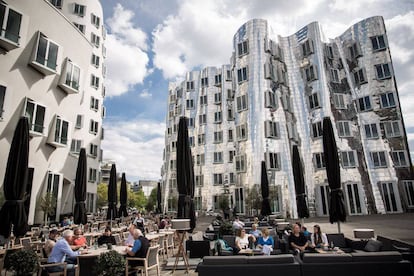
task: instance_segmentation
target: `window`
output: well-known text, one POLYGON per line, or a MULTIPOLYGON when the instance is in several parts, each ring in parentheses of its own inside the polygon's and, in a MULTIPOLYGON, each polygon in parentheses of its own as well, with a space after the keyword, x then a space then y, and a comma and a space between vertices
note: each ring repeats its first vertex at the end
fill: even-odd
POLYGON ((391 78, 392 75, 391 74, 390 65, 387 63, 383 64, 379 64, 375 65, 377 79, 382 80, 386 79, 391 78))
POLYGON ((186 89, 187 91, 194 90, 194 81, 187 81, 186 84, 186 89))
POLYGON ((348 47, 351 59, 355 59, 361 56, 362 56, 362 54, 359 44, 355 42, 355 43, 352 44, 352 46, 348 47))
POLYGON ((248 54, 249 50, 248 44, 248 40, 246 40, 240 43, 239 42, 237 47, 238 49, 238 55, 239 57, 243 55, 248 54))
POLYGON ((371 37, 372 47, 373 47, 373 51, 380 51, 386 49, 386 43, 384 37, 384 35, 381 35, 377 36, 371 37))
POLYGON ((384 108, 395 107, 396 105, 395 101, 394 94, 393 92, 390 92, 382 94, 380 96, 381 107, 384 108))
POLYGON ((333 94, 334 104, 336 109, 346 109, 345 100, 345 95, 343 94, 335 93, 333 94))
POLYGON ((196 175, 195 178, 195 182, 196 186, 203 186, 204 180, 204 176, 202 175, 196 175))
POLYGON ((228 160, 229 163, 233 163, 233 160, 235 155, 235 151, 234 150, 230 150, 229 152, 228 150, 229 160, 228 158, 229 162, 228 160))
POLYGON ((221 174, 213 174, 213 180, 214 178, 213 183, 215 185, 222 185, 223 183, 223 175, 221 174))
POLYGON ((407 152, 402 150, 397 150, 399 151, 392 151, 391 154, 393 162, 395 167, 409 167, 408 158, 407 152))
POLYGON ((188 128, 193 128, 194 126, 194 118, 187 118, 187 124, 188 128))
POLYGON ((265 122, 265 137, 267 138, 271 138, 275 139, 280 137, 279 134, 279 124, 280 123, 268 120, 266 121, 265 122))
POLYGON ((324 158, 324 154, 322 153, 314 153, 313 155, 313 159, 314 165, 316 169, 322 169, 326 167, 324 158))
POLYGON ((359 98, 358 101, 358 106, 360 111, 367 111, 372 110, 372 108, 370 96, 364 96, 366 97, 359 98))
POLYGON ((280 170, 281 168, 280 155, 279 153, 271 152, 266 152, 265 154, 265 158, 268 170, 280 170))
POLYGON ((223 163, 222 152, 214 152, 214 158, 213 163, 223 163))
POLYGON ((92 182, 95 183, 97 179, 97 170, 93 168, 89 168, 89 177, 88 182, 92 182))
POLYGON ((368 82, 366 76, 365 69, 363 68, 359 69, 358 69, 352 74, 354 74, 354 78, 356 85, 360 85, 368 82))
POLYGON ((378 152, 371 152, 371 159, 373 162, 374 168, 388 167, 387 166, 386 155, 385 151, 380 151, 378 152))
POLYGON ((302 51, 303 57, 307 57, 308 56, 314 52, 313 45, 313 43, 311 39, 309 39, 305 41, 302 45, 302 51))
POLYGON ((398 121, 389 121, 383 122, 384 129, 385 133, 386 138, 399 137, 403 134, 401 132, 400 121, 396 120, 398 121))
POLYGON ((220 92, 216 93, 214 95, 214 103, 216 104, 220 104, 222 101, 222 93, 220 92))
POLYGON ((200 105, 207 105, 207 95, 202 95, 204 96, 200 96, 200 105))
POLYGON ((240 112, 244 110, 247 110, 248 109, 247 102, 247 95, 243 95, 238 97, 237 98, 237 111, 240 112))
POLYGON ((220 74, 217 75, 215 75, 215 84, 216 86, 220 86, 222 82, 221 78, 222 80, 222 75, 220 74))
POLYGON ((189 136, 189 143, 190 147, 194 147, 195 146, 195 142, 193 141, 195 141, 194 136, 189 136))
POLYGON ((245 172, 246 170, 246 159, 245 155, 239 155, 235 156, 235 168, 236 172, 245 172))
POLYGON ((95 135, 98 133, 99 125, 99 123, 98 122, 91 119, 90 121, 90 125, 89 132, 95 135))
POLYGON ((102 46, 102 55, 105 59, 106 57, 106 48, 104 44, 102 46))
POLYGON ((377 124, 373 123, 374 124, 368 124, 364 125, 365 132, 367 140, 368 139, 375 139, 379 138, 377 124))
POLYGON ((91 86, 96 89, 100 88, 99 87, 99 77, 96 76, 92 74, 91 77, 91 86))
POLYGON ((176 160, 172 159, 171 161, 170 159, 170 170, 176 170, 176 160))
POLYGON ((308 97, 309 99, 309 106, 311 110, 314 109, 318 108, 320 107, 318 97, 318 93, 313 93, 308 97))
POLYGON ((91 17, 91 23, 97 28, 99 28, 100 24, 100 18, 94 14, 92 12, 91 17))
POLYGON ((100 63, 100 57, 94 54, 92 54, 91 64, 97 68, 99 67, 100 63))
POLYGON ((247 67, 242 67, 244 68, 241 68, 237 70, 238 82, 239 83, 243 82, 248 80, 247 67))
POLYGON ((186 102, 186 109, 193 109, 194 107, 194 100, 192 99, 187 99, 186 102))
POLYGON ((339 74, 339 70, 337 69, 330 69, 331 75, 331 81, 335 83, 340 83, 339 74))
POLYGON ((203 154, 197 154, 196 157, 196 164, 199 165, 204 165, 205 163, 205 155, 203 154))
POLYGON ((25 108, 25 113, 24 115, 28 117, 29 124, 29 128, 32 134, 43 134, 44 126, 44 121, 46 108, 45 107, 40 105, 29 99, 26 99, 25 108))
POLYGON ((233 135, 233 129, 228 129, 228 142, 233 142, 233 138, 234 140, 233 135))
POLYGON ((235 180, 234 173, 229 173, 229 184, 235 184, 235 180))
POLYGON ((238 141, 247 140, 247 124, 244 124, 240 125, 236 127, 236 131, 237 139, 238 141))
POLYGON ((0 5, 0 45, 7 50, 11 50, 16 48, 19 46, 20 38, 20 31, 22 16, 21 14, 11 8, 3 2, 1 0, 0 5))
POLYGON ((85 15, 86 6, 75 3, 74 6, 74 14, 76 14, 82 17, 85 15))
POLYGON ((38 38, 36 46, 35 57, 31 64, 37 69, 41 72, 46 75, 47 74, 56 73, 57 63, 58 54, 59 46, 39 32, 38 34, 38 38))
POLYGON ((201 78, 201 86, 203 87, 207 87, 208 85, 208 77, 203 77, 205 78, 201 78))
POLYGON ((312 126, 312 137, 315 138, 322 137, 322 123, 320 120, 319 122, 313 123, 312 126))
POLYGON ((226 70, 226 79, 227 81, 231 81, 232 79, 232 74, 231 70, 226 70))
POLYGON ((407 203, 409 207, 414 207, 414 181, 410 180, 405 180, 407 181, 402 181, 404 189, 406 193, 407 203))
POLYGON ((214 122, 215 123, 221 123, 222 121, 222 112, 220 111, 218 111, 214 113, 214 119, 215 117, 214 122))
POLYGON ((326 45, 325 51, 326 49, 326 55, 329 59, 333 59, 334 58, 333 47, 329 45, 326 45))
POLYGON ((5 98, 6 88, 5 86, 0 85, 0 120, 3 119, 4 107, 4 102, 5 98))
POLYGON ((233 107, 229 107, 227 110, 227 119, 228 121, 232 121, 236 118, 234 118, 234 114, 233 107))
POLYGON ((83 115, 78 114, 76 120, 75 128, 80 129, 82 128, 83 124, 83 115))
POLYGON ((80 67, 73 63, 71 60, 67 59, 66 62, 66 66, 63 70, 62 75, 62 80, 60 84, 60 87, 68 93, 75 93, 79 92, 80 72, 80 67))
POLYGON ((270 90, 266 90, 265 93, 265 107, 268 108, 274 109, 276 110, 278 106, 277 105, 277 101, 275 92, 274 92, 270 90))
POLYGON ((306 82, 307 81, 309 82, 317 79, 316 68, 315 68, 316 66, 315 65, 311 65, 306 68, 305 69, 306 82))
POLYGON ((93 33, 91 33, 91 43, 95 45, 97 47, 101 46, 100 45, 100 37, 97 35, 93 33))
POLYGON ((98 153, 98 145, 92 144, 91 142, 89 149, 89 154, 93 157, 97 157, 98 153))
POLYGON ((69 123, 69 122, 61 118, 60 116, 56 115, 53 126, 51 134, 51 136, 48 141, 51 144, 55 146, 63 146, 67 145, 68 141, 69 123))
POLYGON ((176 151, 177 145, 177 141, 171 141, 171 151, 174 152, 176 151))
POLYGON ((72 139, 71 144, 70 152, 72 153, 79 154, 80 152, 80 150, 82 146, 82 140, 80 140, 72 139))
POLYGON ((62 7, 62 0, 49 0, 51 4, 55 6, 57 8, 61 9, 62 7))
POLYGON ((223 139, 223 131, 215 131, 214 134, 214 143, 222 143, 223 139))
POLYGON ((74 22, 72 23, 76 26, 75 27, 79 29, 79 31, 81 31, 84 35, 85 33, 85 27, 86 29, 85 25, 79 24, 74 22))
POLYGON ((341 137, 351 137, 350 122, 351 121, 339 121, 337 122, 338 136, 341 137))
POLYGON ((227 99, 229 100, 233 100, 234 98, 235 92, 231 89, 227 89, 227 99))
POLYGON ((202 114, 200 115, 199 116, 199 125, 202 125, 207 123, 207 119, 206 121, 207 117, 206 114, 202 114))
POLYGON ((343 151, 342 153, 341 151, 341 156, 342 166, 345 168, 357 167, 357 164, 356 151, 343 151))
POLYGON ((92 110, 97 111, 98 111, 99 107, 99 99, 96 98, 92 96, 91 98, 90 107, 92 110))
POLYGON ((198 145, 204 145, 205 143, 205 134, 198 134, 198 145))

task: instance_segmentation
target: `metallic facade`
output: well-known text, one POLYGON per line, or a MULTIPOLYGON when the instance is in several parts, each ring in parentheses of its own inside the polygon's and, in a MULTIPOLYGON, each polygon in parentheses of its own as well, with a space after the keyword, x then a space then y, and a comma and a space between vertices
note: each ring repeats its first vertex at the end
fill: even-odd
POLYGON ((260 181, 260 161, 265 160, 270 180, 271 204, 274 213, 290 217, 297 217, 291 161, 291 146, 297 143, 302 159, 307 187, 308 203, 311 214, 321 216, 328 214, 328 187, 323 155, 322 136, 322 119, 328 115, 334 123, 341 164, 342 187, 344 191, 349 215, 402 212, 414 208, 414 193, 408 145, 392 65, 385 27, 382 17, 371 17, 354 25, 337 38, 325 42, 319 24, 315 21, 289 37, 273 36, 266 20, 254 19, 242 25, 233 37, 233 51, 229 64, 218 68, 207 67, 202 70, 187 73, 184 82, 170 83, 167 120, 166 142, 162 172, 165 211, 172 210, 176 200, 175 145, 179 116, 187 116, 196 180, 196 206, 199 211, 218 210, 220 195, 227 196, 231 207, 239 213, 248 214, 252 212, 252 195, 259 193, 260 181))

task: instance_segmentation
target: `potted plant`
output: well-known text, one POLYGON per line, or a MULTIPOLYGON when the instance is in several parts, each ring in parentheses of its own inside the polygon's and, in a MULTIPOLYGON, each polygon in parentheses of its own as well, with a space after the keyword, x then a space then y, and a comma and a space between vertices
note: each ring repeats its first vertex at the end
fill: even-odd
POLYGON ((114 275, 114 276, 118 275, 120 276, 125 274, 125 260, 123 256, 114 250, 109 251, 101 254, 98 259, 97 264, 97 275, 114 275))
POLYGON ((38 268, 38 257, 36 253, 31 249, 23 249, 15 252, 11 254, 8 260, 8 263, 9 269, 14 270, 16 275, 32 275, 37 272, 38 268))
POLYGON ((222 223, 219 229, 219 236, 222 237, 224 236, 222 235, 231 235, 235 234, 233 232, 232 224, 228 222, 223 222, 225 223, 222 223))
POLYGON ((47 224, 48 217, 55 215, 56 203, 57 203, 56 198, 52 193, 48 192, 44 195, 44 196, 40 198, 40 208, 42 212, 43 210, 44 216, 44 225, 48 225, 47 224))

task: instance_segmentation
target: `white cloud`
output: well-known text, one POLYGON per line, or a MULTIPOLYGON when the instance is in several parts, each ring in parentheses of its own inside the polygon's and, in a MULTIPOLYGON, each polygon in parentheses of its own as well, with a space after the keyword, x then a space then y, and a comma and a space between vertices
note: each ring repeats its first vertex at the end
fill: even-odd
POLYGON ((149 72, 147 67, 149 59, 145 50, 147 49, 146 34, 140 29, 134 26, 132 22, 134 14, 131 10, 126 10, 118 3, 114 9, 114 13, 112 17, 107 20, 110 32, 107 36, 106 42, 107 54, 106 64, 108 69, 106 84, 106 90, 109 97, 114 96, 118 96, 127 92, 132 89, 134 85, 142 83, 149 72))
POLYGON ((102 147, 104 151, 104 159, 116 160, 117 170, 121 172, 125 172, 128 179, 131 180, 143 179, 150 180, 158 180, 160 177, 160 169, 162 165, 162 154, 164 146, 164 135, 165 123, 153 121, 145 119, 137 119, 128 121, 111 121, 105 124, 105 139, 102 143, 102 147))
POLYGON ((152 93, 149 92, 148 89, 145 89, 138 95, 142 98, 150 98, 152 97, 152 93))

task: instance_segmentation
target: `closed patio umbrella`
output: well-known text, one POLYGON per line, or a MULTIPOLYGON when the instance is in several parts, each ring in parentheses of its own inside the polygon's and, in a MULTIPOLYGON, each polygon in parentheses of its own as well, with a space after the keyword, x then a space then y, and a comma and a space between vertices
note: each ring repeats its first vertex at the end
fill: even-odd
POLYGON ((27 117, 21 117, 15 130, 10 149, 5 174, 3 186, 5 199, 6 200, 0 211, 0 234, 7 238, 10 236, 13 227, 13 234, 18 237, 26 234, 28 226, 27 221, 28 219, 24 204, 24 197, 26 190, 28 175, 29 142, 29 125, 27 117))
POLYGON ((75 200, 76 202, 74 208, 74 223, 83 225, 87 223, 86 206, 85 202, 86 198, 86 183, 87 165, 87 161, 85 148, 81 148, 79 156, 76 174, 75 183, 75 200))
POLYGON ((309 212, 306 201, 305 184, 304 180, 302 163, 300 157, 297 145, 293 145, 292 161, 292 165, 294 180, 296 196, 296 200, 298 216, 301 219, 310 217, 309 216, 309 212))
POLYGON ((194 205, 194 191, 195 187, 194 178, 194 174, 192 156, 189 141, 187 125, 187 121, 185 117, 180 117, 178 129, 177 148, 176 152, 177 168, 177 187, 179 195, 178 202, 177 218, 185 218, 190 219, 190 227, 192 231, 195 227, 196 223, 194 205))
POLYGON ((120 201, 119 216, 126 217, 128 216, 127 207, 127 186, 125 173, 122 173, 121 183, 120 192, 120 201))
POLYGON ((157 187, 157 213, 161 213, 161 199, 162 201, 161 197, 162 199, 161 192, 161 184, 162 183, 158 182, 157 187))
POLYGON ((340 222, 346 222, 346 214, 343 191, 342 192, 341 185, 340 170, 338 152, 334 134, 331 121, 329 117, 325 117, 323 121, 323 145, 327 176, 330 189, 329 208, 329 217, 330 223, 338 222, 338 232, 340 232, 340 222))
POLYGON ((261 161, 261 188, 262 198, 261 215, 263 216, 267 216, 271 214, 271 211, 269 199, 269 184, 266 167, 265 161, 261 161))
POLYGON ((110 220, 117 218, 117 206, 116 208, 117 202, 117 182, 116 167, 113 163, 110 171, 110 175, 108 187, 108 206, 107 219, 110 220))

